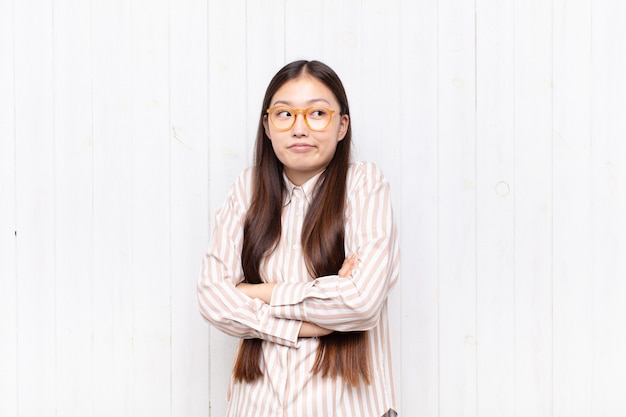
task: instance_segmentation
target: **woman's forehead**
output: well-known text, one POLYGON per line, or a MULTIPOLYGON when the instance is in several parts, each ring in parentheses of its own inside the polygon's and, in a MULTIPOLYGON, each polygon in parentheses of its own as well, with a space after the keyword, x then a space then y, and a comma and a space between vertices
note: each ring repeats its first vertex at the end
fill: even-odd
POLYGON ((333 93, 324 83, 313 77, 305 75, 288 81, 281 86, 276 92, 272 98, 272 105, 280 104, 284 104, 292 106, 297 105, 301 106, 322 103, 328 105, 336 104, 336 100, 333 93))

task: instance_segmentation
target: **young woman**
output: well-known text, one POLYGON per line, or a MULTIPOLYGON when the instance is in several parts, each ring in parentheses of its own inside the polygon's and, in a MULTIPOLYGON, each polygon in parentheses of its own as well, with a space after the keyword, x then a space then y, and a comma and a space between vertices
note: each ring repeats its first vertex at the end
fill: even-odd
POLYGON ((290 417, 373 417, 396 416, 387 317, 387 298, 398 277, 399 251, 390 199, 389 183, 373 163, 351 163, 351 130, 348 101, 341 81, 331 68, 317 61, 297 61, 284 66, 269 83, 263 102, 256 140, 254 165, 243 172, 233 185, 225 202, 216 215, 215 230, 203 263, 198 285, 199 302, 202 314, 211 324, 225 333, 242 339, 230 384, 228 416, 245 417, 281 416, 290 417))

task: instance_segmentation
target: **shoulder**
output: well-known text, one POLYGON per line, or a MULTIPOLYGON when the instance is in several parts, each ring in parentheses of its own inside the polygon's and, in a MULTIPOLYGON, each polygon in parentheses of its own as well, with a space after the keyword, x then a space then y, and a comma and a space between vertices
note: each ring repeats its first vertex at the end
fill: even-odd
POLYGON ((249 205, 252 193, 254 168, 252 167, 248 167, 239 174, 232 184, 227 198, 232 206, 237 206, 241 209, 245 210, 249 205))
POLYGON ((239 192, 243 192, 245 193, 249 192, 252 188, 253 177, 254 173, 254 167, 251 166, 244 169, 238 176, 235 181, 233 185, 233 189, 239 192))
POLYGON ((388 187, 388 182, 381 169, 377 165, 372 162, 366 161, 357 162, 351 163, 348 172, 347 180, 348 188, 348 192, 354 192, 358 190, 370 190, 382 186, 388 187))

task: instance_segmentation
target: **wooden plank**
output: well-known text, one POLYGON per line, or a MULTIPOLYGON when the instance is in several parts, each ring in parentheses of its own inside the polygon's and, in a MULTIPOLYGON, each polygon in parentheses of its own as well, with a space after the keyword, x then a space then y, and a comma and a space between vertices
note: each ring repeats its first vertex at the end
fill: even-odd
POLYGON ((514 401, 516 414, 543 417, 552 416, 552 140, 552 48, 551 44, 552 28, 552 9, 550 4, 540 0, 534 0, 523 4, 515 3, 515 67, 514 71, 515 87, 515 171, 513 195, 515 200, 515 268, 515 397, 514 401))
POLYGON ((476 3, 476 208, 476 269, 477 341, 477 415, 514 416, 515 364, 515 281, 514 260, 515 240, 514 173, 515 161, 514 144, 515 134, 514 77, 514 14, 513 1, 482 0, 476 3))
POLYGON ((592 252, 593 272, 592 276, 593 294, 593 382, 591 398, 593 416, 626 415, 626 359, 624 355, 626 351, 626 273, 626 194, 626 144, 624 140, 626 136, 626 82, 623 77, 626 66, 626 34, 621 27, 626 15, 626 5, 621 1, 593 2, 591 29, 591 73, 592 91, 591 114, 591 193, 592 252))
POLYGON ((92 400, 94 416, 131 416, 133 373, 133 335, 131 255, 132 222, 131 215, 131 148, 132 144, 131 125, 131 21, 130 0, 116 0, 105 3, 93 2, 93 14, 98 17, 93 20, 93 192, 94 215, 93 234, 93 356, 94 376, 92 400))
MULTIPOLYGON (((209 161, 208 171, 209 185, 209 223, 213 225, 215 212, 225 200, 230 186, 243 169, 249 164, 247 147, 246 124, 242 120, 243 104, 249 99, 245 83, 246 77, 246 6, 244 1, 216 2, 208 3, 209 45, 208 115, 209 161)), ((210 416, 225 416, 227 406, 226 392, 238 343, 237 339, 226 335, 214 328, 209 327, 209 386, 210 416)))
POLYGON ((395 386, 401 398, 400 413, 407 416, 437 416, 439 412, 438 287, 438 230, 437 225, 438 211, 437 190, 438 108, 432 103, 437 103, 437 40, 436 1, 420 2, 405 0, 400 3, 400 71, 399 82, 402 87, 399 106, 402 115, 400 119, 399 146, 402 150, 400 159, 402 176, 400 182, 392 185, 401 197, 397 210, 402 252, 402 270, 396 293, 401 294, 402 324, 400 331, 401 356, 393 356, 394 363, 400 365, 400 383, 395 386))
POLYGON ((19 414, 26 416, 55 415, 57 398, 55 389, 57 381, 56 359, 57 353, 56 341, 55 256, 54 135, 53 103, 54 99, 52 24, 52 11, 51 2, 23 1, 14 3, 15 53, 15 139, 17 238, 17 340, 17 370, 18 374, 17 397, 19 414))
POLYGON ((399 75, 400 17, 398 0, 385 2, 367 1, 362 2, 361 14, 362 38, 361 63, 361 84, 358 98, 361 102, 362 112, 358 121, 359 140, 356 149, 356 159, 370 160, 376 162, 388 178, 391 184, 398 184, 402 177, 397 169, 402 150, 399 145, 400 140, 399 135, 400 115, 398 111, 400 92, 399 75))
POLYGON ((438 133, 438 223, 439 337, 439 416, 476 416, 476 241, 475 126, 475 28, 473 4, 468 2, 440 1, 438 5, 438 133))
POLYGON ((226 3, 210 2, 208 6, 209 26, 209 104, 209 165, 210 197, 209 202, 213 211, 225 200, 230 185, 248 163, 246 149, 248 141, 245 136, 246 132, 241 113, 232 108, 242 109, 242 104, 248 101, 246 82, 246 9, 243 1, 235 1, 226 3), (226 38, 230 42, 223 42, 226 38))
MULTIPOLYGON (((321 59, 324 55, 323 41, 324 37, 323 30, 324 26, 325 10, 322 2, 305 2, 297 0, 284 0, 284 25, 285 31, 284 46, 286 63, 300 59, 321 59)), ((274 14, 266 8, 267 17, 271 19, 274 14)))
POLYGON ((189 1, 170 3, 170 119, 171 184, 170 199, 171 291, 171 346, 172 416, 205 417, 209 415, 208 336, 206 324, 199 313, 196 290, 201 257, 208 240, 208 217, 207 213, 208 195, 208 128, 207 124, 208 104, 208 85, 207 4, 203 1, 189 1))
POLYGON ((54 31, 54 87, 55 221, 56 289, 57 307, 56 311, 57 381, 57 409, 59 414, 89 416, 92 410, 91 394, 93 390, 92 324, 92 231, 93 219, 92 158, 93 146, 92 135, 91 10, 90 3, 68 0, 53 2, 54 31))
POLYGON ((323 5, 325 12, 323 19, 324 31, 323 46, 324 52, 323 61, 336 71, 342 81, 348 97, 353 125, 353 150, 357 153, 363 139, 363 122, 368 118, 364 113, 364 103, 362 97, 365 88, 362 82, 363 67, 362 58, 364 52, 363 41, 364 28, 362 23, 361 0, 344 0, 340 2, 332 0, 324 0, 323 5))
POLYGON ((266 16, 262 18, 247 19, 246 24, 246 89, 245 112, 240 116, 245 117, 245 142, 246 155, 244 161, 245 166, 253 162, 254 144, 257 131, 261 106, 266 89, 271 79, 278 70, 285 65, 285 37, 284 0, 269 0, 261 2, 246 2, 246 16, 266 16))
POLYGON ((212 329, 211 338, 199 316, 193 288, 210 221, 235 176, 248 164, 263 90, 284 59, 310 53, 332 65, 345 82, 352 105, 358 156, 378 162, 390 178, 403 246, 403 273, 394 297, 394 358, 402 415, 626 415, 625 309, 626 223, 624 116, 626 38, 620 29, 626 13, 620 1, 595 2, 519 2, 463 4, 456 2, 327 2, 317 6, 274 0, 270 5, 240 2, 131 3, 127 0, 81 4, 62 0, 55 2, 3 2, 0 6, 0 191, 0 335, 0 415, 24 415, 224 415, 225 393, 236 342, 212 329), (398 122, 389 130, 369 116, 381 101, 387 106, 380 117, 398 122), (302 12, 312 10, 313 32, 301 32, 302 12), (507 196, 496 195, 504 184, 513 174, 507 196), (510 366, 511 336, 514 340, 515 367, 510 366), (321 42, 299 48, 317 34, 321 42), (474 15, 479 49, 474 50, 474 15), (514 231, 510 222, 510 210, 515 212, 514 231), (514 114, 509 113, 514 86, 514 114))
POLYGON ((132 407, 133 415, 169 416, 171 407, 171 331, 170 192, 171 187, 170 178, 169 61, 168 46, 169 38, 169 5, 167 1, 145 1, 131 1, 131 74, 132 79, 131 90, 132 97, 131 112, 131 220, 132 228, 131 261, 133 305, 132 407))
MULTIPOLYGON (((329 0, 323 0, 323 7, 324 13, 322 18, 324 35, 322 40, 323 46, 323 60, 335 70, 339 75, 346 74, 351 74, 351 78, 346 80, 342 79, 345 85, 354 77, 356 72, 361 69, 361 59, 363 51, 363 34, 367 29, 363 27, 362 0, 347 0, 340 2, 329 0)), ((347 93, 350 99, 358 92, 347 93)))
POLYGON ((0 140, 0 331, 2 338, 0 345, 0 415, 6 416, 17 415, 17 386, 18 382, 17 357, 17 280, 16 257, 16 163, 15 159, 16 137, 15 124, 14 21, 14 6, 12 1, 0 2, 0 70, 0 129, 2 133, 0 140))
POLYGON ((568 2, 559 0, 553 3, 553 128, 553 321, 553 372, 554 414, 588 416, 591 412, 591 394, 593 383, 593 310, 592 299, 589 295, 593 293, 592 270, 591 179, 591 134, 590 130, 591 96, 590 69, 591 65, 591 1, 568 2))

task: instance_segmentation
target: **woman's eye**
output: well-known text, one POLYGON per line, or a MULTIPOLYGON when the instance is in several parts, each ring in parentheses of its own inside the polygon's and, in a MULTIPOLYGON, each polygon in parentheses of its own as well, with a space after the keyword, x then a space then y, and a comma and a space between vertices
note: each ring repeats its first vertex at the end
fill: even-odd
POLYGON ((281 110, 277 112, 277 116, 283 118, 288 118, 292 116, 291 112, 287 110, 281 110))
POLYGON ((312 117, 317 118, 321 118, 325 116, 326 115, 326 111, 322 109, 316 109, 309 112, 309 116, 312 117))

